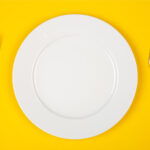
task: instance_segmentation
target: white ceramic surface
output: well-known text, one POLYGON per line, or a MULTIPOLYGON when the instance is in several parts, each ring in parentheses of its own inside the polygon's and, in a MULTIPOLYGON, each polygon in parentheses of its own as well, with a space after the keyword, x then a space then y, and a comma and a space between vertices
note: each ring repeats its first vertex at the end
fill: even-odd
POLYGON ((71 139, 80 139, 94 136, 104 132, 113 126, 125 115, 133 100, 136 91, 137 83, 137 67, 131 48, 121 34, 108 24, 96 18, 84 15, 65 15, 51 19, 42 24, 29 34, 22 44, 18 52, 14 63, 13 74, 13 84, 16 97, 21 108, 27 117, 37 126, 46 132, 59 137, 71 139))

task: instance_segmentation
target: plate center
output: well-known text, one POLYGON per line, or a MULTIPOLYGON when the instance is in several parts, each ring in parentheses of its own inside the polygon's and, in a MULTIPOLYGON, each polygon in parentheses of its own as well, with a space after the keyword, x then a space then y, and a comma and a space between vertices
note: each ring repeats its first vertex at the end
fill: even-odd
POLYGON ((101 44, 97 44, 91 39, 87 39, 86 37, 76 36, 69 36, 60 39, 50 44, 44 49, 36 60, 33 75, 33 79, 36 93, 39 99, 46 108, 54 113, 64 117, 78 118, 85 117, 89 116, 99 111, 109 100, 113 94, 116 82, 116 78, 114 66, 113 62, 110 56, 106 50, 101 44))

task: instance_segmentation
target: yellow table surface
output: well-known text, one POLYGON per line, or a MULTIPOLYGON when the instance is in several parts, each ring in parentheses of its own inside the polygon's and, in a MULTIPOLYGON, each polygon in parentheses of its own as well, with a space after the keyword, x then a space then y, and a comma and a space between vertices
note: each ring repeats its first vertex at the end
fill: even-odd
POLYGON ((71 150, 112 150, 110 149, 119 150, 150 150, 150 67, 148 64, 148 59, 150 47, 150 0, 145 1, 133 0, 81 0, 29 0, 0 0, 0 150, 71 150), (137 92, 132 105, 123 119, 116 125, 113 128, 102 134, 88 139, 78 140, 69 140, 55 137, 44 132, 31 123, 23 113, 18 104, 13 91, 12 80, 12 69, 15 56, 21 44, 27 35, 37 26, 47 20, 56 16, 67 14, 87 14, 102 19, 115 27, 128 41, 134 53, 138 67, 138 74, 139 76, 137 92))

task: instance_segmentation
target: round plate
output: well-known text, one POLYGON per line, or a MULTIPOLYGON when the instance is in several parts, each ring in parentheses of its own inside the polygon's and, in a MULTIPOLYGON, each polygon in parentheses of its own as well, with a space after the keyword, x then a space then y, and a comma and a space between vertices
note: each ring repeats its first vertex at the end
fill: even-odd
POLYGON ((104 132, 116 124, 125 114, 129 108, 133 100, 136 91, 137 83, 137 67, 131 48, 121 34, 111 26, 103 21, 86 15, 65 15, 49 20, 42 24, 29 34, 22 44, 18 52, 14 63, 13 74, 13 85, 16 97, 19 104, 26 116, 37 126, 46 132, 59 137, 71 139, 80 139, 94 136, 104 132))

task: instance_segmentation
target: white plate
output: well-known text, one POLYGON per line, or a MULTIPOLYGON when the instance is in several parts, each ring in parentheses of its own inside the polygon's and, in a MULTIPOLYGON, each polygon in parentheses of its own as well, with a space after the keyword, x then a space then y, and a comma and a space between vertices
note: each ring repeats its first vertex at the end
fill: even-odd
POLYGON ((116 124, 125 114, 129 108, 133 100, 136 91, 137 83, 137 67, 131 48, 121 34, 111 26, 103 21, 86 15, 65 15, 49 20, 42 24, 29 34, 22 44, 18 52, 14 63, 13 74, 13 85, 16 97, 19 104, 26 116, 37 126, 46 132, 59 137, 71 139, 80 139, 94 136, 104 132, 116 124))

